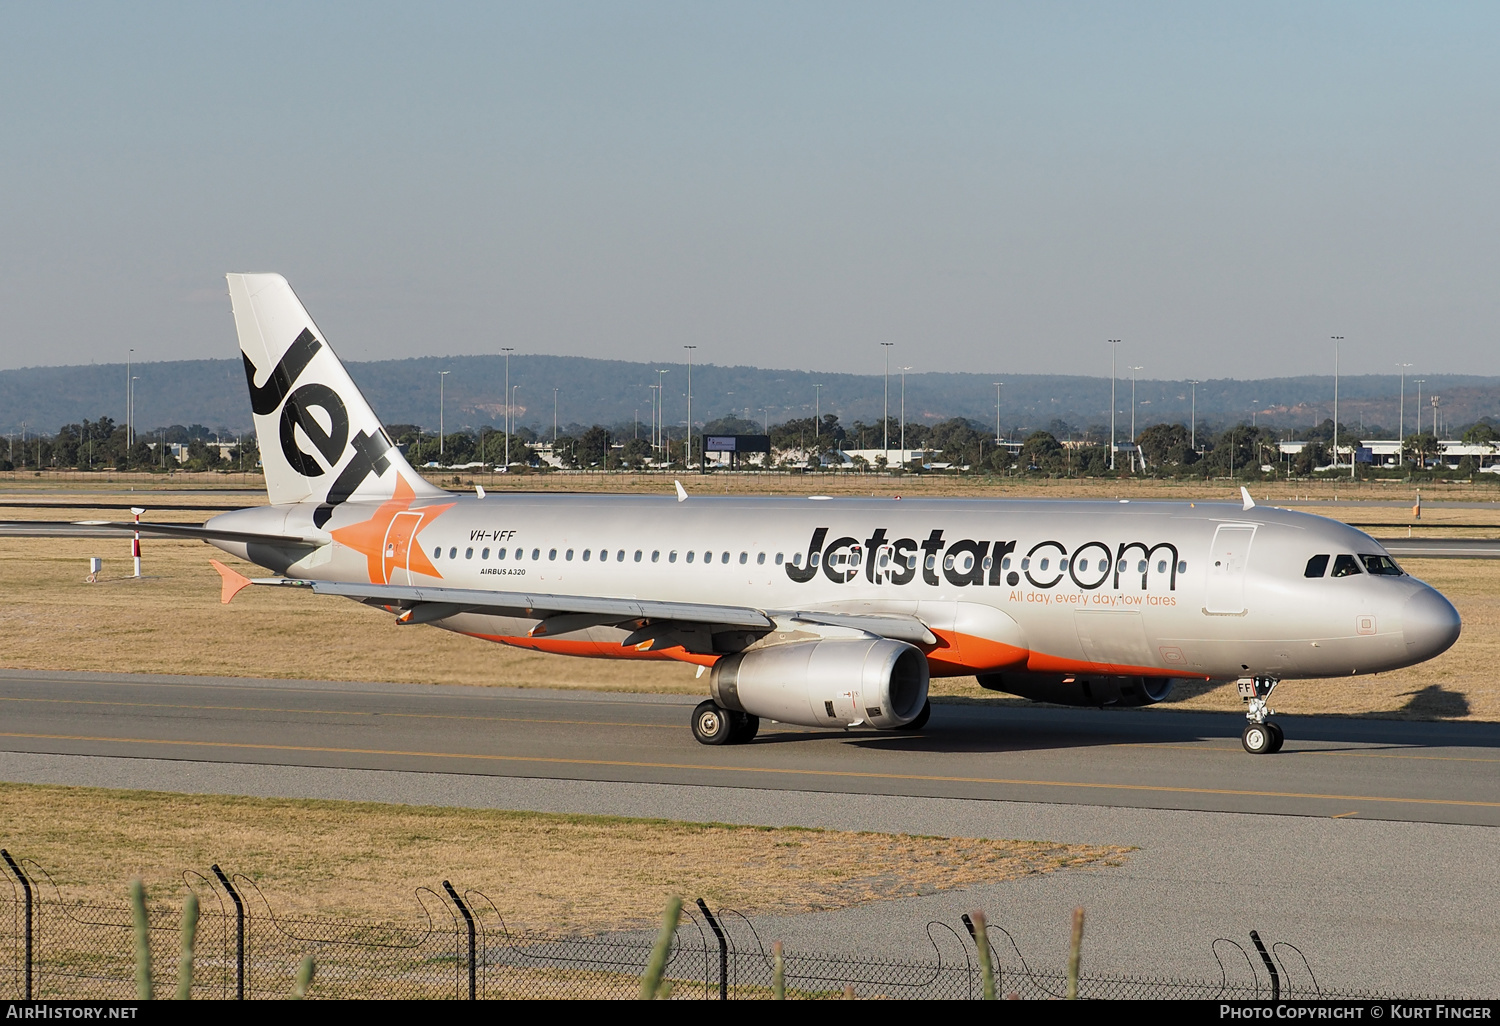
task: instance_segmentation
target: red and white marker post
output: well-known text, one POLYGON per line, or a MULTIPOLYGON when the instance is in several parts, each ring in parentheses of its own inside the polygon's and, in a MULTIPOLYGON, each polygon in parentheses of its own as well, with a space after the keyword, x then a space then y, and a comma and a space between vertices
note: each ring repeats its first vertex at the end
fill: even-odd
POLYGON ((140 536, 138 528, 140 516, 145 510, 138 507, 131 507, 131 511, 134 515, 136 529, 133 534, 132 550, 134 574, 135 578, 141 578, 141 557, 140 536))

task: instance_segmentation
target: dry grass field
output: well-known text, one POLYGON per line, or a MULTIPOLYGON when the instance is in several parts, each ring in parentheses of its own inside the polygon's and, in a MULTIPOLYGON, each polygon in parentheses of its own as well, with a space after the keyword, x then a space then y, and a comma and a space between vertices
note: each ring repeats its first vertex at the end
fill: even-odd
POLYGON ((416 916, 415 887, 437 887, 444 878, 488 893, 511 926, 594 929, 649 925, 668 896, 703 897, 713 906, 777 913, 808 912, 1073 868, 1119 866, 1131 849, 1028 841, 983 840, 411 806, 168 794, 0 783, 0 844, 48 869, 66 901, 124 903, 128 879, 139 875, 155 898, 175 897, 182 889, 182 869, 205 871, 212 862, 253 878, 278 912, 387 918, 397 909, 416 916))
MULTIPOLYGON (((145 580, 127 579, 129 540, 0 538, 0 588, 13 599, 0 612, 0 664, 5 667, 574 688, 690 693, 703 690, 694 668, 680 664, 570 659, 487 644, 425 627, 395 627, 390 615, 342 600, 252 588, 226 608, 218 603, 219 580, 206 561, 214 555, 252 575, 259 572, 197 542, 145 540, 145 580), (88 555, 105 557, 104 580, 92 586, 83 581, 88 555), (285 645, 287 637, 306 638, 308 645, 285 645)), ((1274 704, 1281 712, 1500 720, 1500 689, 1490 672, 1500 661, 1500 564, 1476 560, 1409 560, 1406 567, 1447 594, 1463 615, 1465 630, 1456 647, 1432 662, 1394 673, 1335 681, 1284 682, 1274 704)), ((1490 535, 1500 532, 1500 505, 1480 509, 1435 506, 1432 490, 1424 489, 1425 508, 1415 534, 1490 535)), ((140 501, 150 506, 149 496, 115 489, 153 484, 91 481, 41 491, 16 486, 12 501, 140 501)), ((510 479, 517 485, 670 487, 670 479, 653 476, 530 475, 510 479)), ((158 502, 245 504, 251 496, 213 491, 214 474, 196 482, 176 474, 170 492, 153 493, 158 502)), ((1310 511, 1363 523, 1389 524, 1394 535, 1413 523, 1409 508, 1357 505, 1308 507, 1310 511)), ((1027 493, 1060 498, 1046 486, 1088 487, 1093 498, 1122 489, 1135 498, 1154 495, 1154 482, 1027 482, 1027 493)), ((1166 708, 1231 710, 1241 708, 1232 688, 1186 688, 1166 708)), ((788 475, 721 475, 708 480, 735 489, 766 491, 771 483, 817 483, 819 492, 833 492, 829 481, 788 475)), ((962 700, 1012 701, 981 690, 971 677, 934 681, 934 694, 962 700)), ((81 519, 106 513, 0 506, 0 517, 20 519, 81 519)), ((1317 481, 1318 492, 1266 496, 1273 503, 1295 505, 1295 499, 1331 499, 1333 485, 1317 481)), ((1357 498, 1406 502, 1412 494, 1370 484, 1357 498)), ((1228 498, 1231 488, 1174 491, 1173 498, 1228 498)), ((1452 485, 1443 500, 1487 501, 1486 497, 1452 485)), ((203 512, 162 513, 160 519, 201 520, 203 512)), ((968 494, 1006 494, 973 487, 968 494)))

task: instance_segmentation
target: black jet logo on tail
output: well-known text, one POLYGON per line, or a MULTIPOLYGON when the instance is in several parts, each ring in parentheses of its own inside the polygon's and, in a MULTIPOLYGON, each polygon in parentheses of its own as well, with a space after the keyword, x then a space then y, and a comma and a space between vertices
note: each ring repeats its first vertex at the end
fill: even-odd
POLYGON ((394 447, 382 430, 372 435, 359 430, 350 441, 348 411, 341 397, 329 386, 316 382, 292 388, 323 344, 305 327, 281 358, 264 385, 256 385, 257 369, 248 356, 241 352, 255 415, 271 415, 280 406, 279 436, 282 451, 289 464, 302 476, 317 479, 336 466, 351 445, 355 454, 330 487, 323 503, 314 511, 314 523, 320 528, 330 519, 334 506, 345 502, 372 472, 380 478, 391 466, 387 453, 394 447), (301 448, 294 430, 299 427, 328 465, 326 470, 314 455, 301 448), (320 409, 328 421, 328 428, 311 412, 320 409))

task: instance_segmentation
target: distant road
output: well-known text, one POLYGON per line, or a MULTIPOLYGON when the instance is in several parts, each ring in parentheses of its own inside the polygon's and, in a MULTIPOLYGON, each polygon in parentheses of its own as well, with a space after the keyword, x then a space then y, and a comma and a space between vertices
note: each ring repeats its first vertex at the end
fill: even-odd
POLYGON ((1147 710, 1113 711, 938 705, 927 729, 917 735, 766 726, 752 745, 710 749, 693 742, 686 721, 696 698, 494 688, 0 671, 0 751, 246 764, 391 770, 490 776, 698 785, 836 794, 893 795, 1372 819, 1500 826, 1500 725, 1324 718, 1282 718, 1288 739, 1282 755, 1252 758, 1240 749, 1241 716, 1147 710))
POLYGON ((1376 538, 1391 555, 1400 558, 1462 558, 1493 559, 1500 558, 1500 539, 1441 538, 1376 538))

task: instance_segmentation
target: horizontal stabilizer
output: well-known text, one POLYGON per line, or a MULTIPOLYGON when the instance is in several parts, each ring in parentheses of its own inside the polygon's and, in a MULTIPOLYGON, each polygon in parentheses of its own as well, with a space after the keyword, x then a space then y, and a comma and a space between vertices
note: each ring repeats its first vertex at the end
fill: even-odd
POLYGON ((203 525, 93 521, 71 522, 36 521, 0 521, 0 537, 110 538, 137 532, 146 537, 153 537, 268 545, 283 548, 316 548, 322 543, 293 536, 215 529, 203 525))
POLYGON ((251 579, 215 559, 211 559, 210 563, 220 575, 222 579, 221 604, 228 605, 239 592, 253 583, 251 579))

